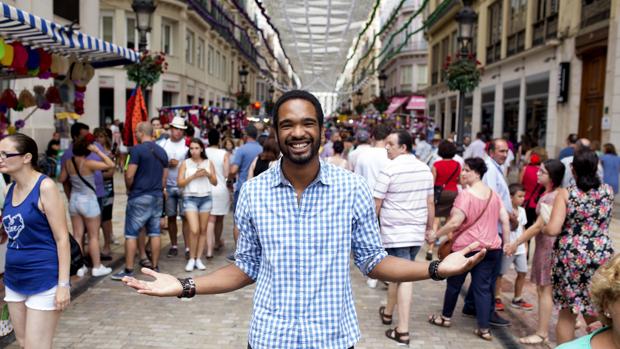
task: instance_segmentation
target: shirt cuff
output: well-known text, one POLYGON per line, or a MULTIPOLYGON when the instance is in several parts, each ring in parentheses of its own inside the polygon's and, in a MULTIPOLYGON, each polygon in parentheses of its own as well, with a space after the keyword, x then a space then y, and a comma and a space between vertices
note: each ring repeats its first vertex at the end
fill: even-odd
POLYGON ((236 255, 235 258, 235 265, 240 269, 251 279, 255 282, 256 282, 258 275, 258 267, 253 267, 252 263, 248 263, 239 259, 236 255))
POLYGON ((375 267, 385 258, 386 258, 388 254, 387 253, 383 248, 382 251, 378 254, 373 257, 366 262, 362 269, 363 273, 366 275, 370 274, 375 267))

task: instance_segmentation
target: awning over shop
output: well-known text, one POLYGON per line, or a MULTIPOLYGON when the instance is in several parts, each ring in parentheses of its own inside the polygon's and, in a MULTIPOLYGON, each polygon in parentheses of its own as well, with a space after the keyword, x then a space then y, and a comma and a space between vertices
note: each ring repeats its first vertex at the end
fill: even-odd
POLYGON ((422 96, 412 96, 409 101, 406 107, 407 110, 425 110, 426 98, 422 96))
POLYGON ((385 113, 389 115, 390 114, 394 113, 400 106, 406 102, 409 97, 393 97, 388 108, 385 113))
POLYGON ((55 53, 67 56, 75 54, 80 61, 89 63, 95 68, 134 63, 139 62, 139 53, 133 50, 115 45, 61 25, 0 2, 0 36, 9 42, 18 41, 33 48, 42 48, 51 53, 55 53))

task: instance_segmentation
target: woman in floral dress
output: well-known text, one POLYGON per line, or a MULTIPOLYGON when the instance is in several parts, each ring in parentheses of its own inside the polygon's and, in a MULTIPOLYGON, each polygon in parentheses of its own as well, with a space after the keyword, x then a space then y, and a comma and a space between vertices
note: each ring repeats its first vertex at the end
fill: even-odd
POLYGON ((558 345, 573 340, 576 317, 581 313, 588 324, 596 321, 596 312, 591 300, 589 289, 591 278, 597 269, 613 256, 613 249, 608 233, 614 201, 613 189, 608 184, 602 184, 596 173, 599 160, 596 154, 590 150, 584 150, 575 154, 571 169, 577 184, 566 189, 560 189, 555 199, 550 221, 543 229, 544 234, 557 236, 553 253, 554 263, 552 271, 553 295, 554 302, 560 309, 556 331, 558 345))

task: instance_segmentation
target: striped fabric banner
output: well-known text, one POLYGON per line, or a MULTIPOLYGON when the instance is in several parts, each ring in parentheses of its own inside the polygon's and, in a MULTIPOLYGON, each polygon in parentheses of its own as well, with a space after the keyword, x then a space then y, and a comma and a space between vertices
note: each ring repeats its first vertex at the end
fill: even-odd
POLYGON ((20 41, 25 45, 35 48, 42 48, 49 52, 66 55, 75 54, 83 61, 88 62, 96 68, 134 63, 139 62, 139 52, 106 42, 98 38, 90 36, 75 30, 71 31, 66 27, 16 8, 0 1, 0 34, 7 42, 20 41))

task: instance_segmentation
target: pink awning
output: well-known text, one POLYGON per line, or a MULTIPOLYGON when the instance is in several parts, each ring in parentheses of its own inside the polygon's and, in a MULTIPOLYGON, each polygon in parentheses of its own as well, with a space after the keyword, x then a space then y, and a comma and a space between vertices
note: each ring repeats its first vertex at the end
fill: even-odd
POLYGON ((405 97, 393 97, 389 106, 385 113, 387 114, 391 114, 395 112, 400 106, 406 102, 409 97, 407 96, 405 97))
POLYGON ((409 101, 406 107, 407 110, 425 110, 426 98, 421 96, 412 96, 409 101))

